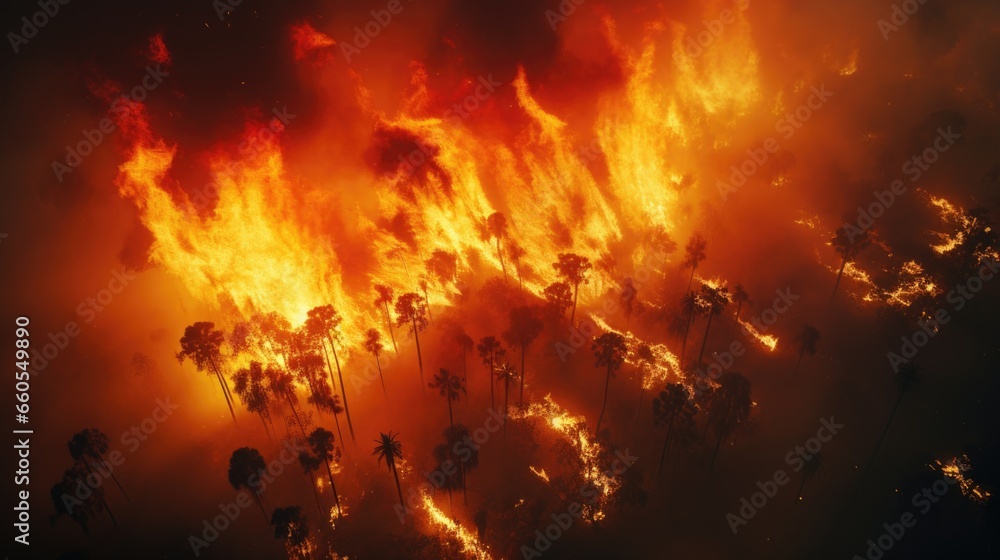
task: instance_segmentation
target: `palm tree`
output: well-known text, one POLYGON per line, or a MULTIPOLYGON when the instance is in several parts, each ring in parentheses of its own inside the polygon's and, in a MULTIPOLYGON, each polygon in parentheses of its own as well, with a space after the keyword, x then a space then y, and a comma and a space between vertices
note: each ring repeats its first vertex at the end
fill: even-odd
POLYGON ((667 433, 661 454, 658 472, 660 474, 667 456, 675 421, 679 417, 693 418, 695 411, 694 407, 690 400, 687 389, 681 383, 667 384, 665 390, 661 391, 658 397, 653 400, 653 410, 656 426, 667 425, 667 433))
POLYGON ((797 335, 796 340, 800 345, 800 351, 793 374, 797 371, 804 354, 815 355, 817 351, 817 344, 820 339, 820 333, 818 329, 807 324, 804 324, 801 332, 797 335))
POLYGON ((702 299, 704 303, 704 313, 708 316, 708 320, 702 346, 699 354, 698 363, 701 363, 706 346, 713 317, 722 313, 730 301, 730 296, 728 288, 724 286, 717 288, 707 285, 702 285, 702 299))
POLYGON ((128 496, 104 458, 110 448, 109 438, 99 429, 86 429, 74 434, 68 443, 69 452, 73 460, 84 465, 90 473, 94 472, 93 464, 96 463, 104 468, 128 502, 132 503, 128 496))
POLYGON ((306 451, 301 451, 298 457, 299 462, 314 492, 314 495, 321 518, 327 518, 327 513, 323 509, 317 488, 317 484, 314 478, 313 473, 318 471, 322 462, 319 458, 306 451))
POLYGON ((901 402, 904 396, 910 393, 919 385, 922 376, 919 367, 913 362, 906 362, 899 367, 896 373, 894 383, 897 387, 898 395, 887 421, 880 435, 879 439, 866 467, 862 474, 859 484, 863 481, 874 464, 876 457, 901 402))
POLYGON ((503 383, 505 391, 504 402, 504 436, 506 439, 506 429, 508 413, 509 392, 510 384, 518 380, 518 374, 516 369, 506 362, 496 368, 495 373, 498 383, 503 383))
POLYGON ((624 337, 616 332, 607 332, 595 338, 592 347, 595 357, 595 367, 606 367, 606 384, 602 406, 595 433, 599 434, 602 421, 605 413, 611 377, 624 361, 627 353, 627 348, 624 337))
POLYGON ((401 447, 401 443, 396 440, 392 432, 387 433, 380 433, 380 439, 376 440, 377 445, 374 449, 372 455, 377 456, 379 465, 383 459, 394 476, 401 506, 406 507, 402 496, 396 463, 396 460, 402 460, 401 447))
POLYGON ((810 456, 810 458, 804 461, 802 469, 802 476, 799 488, 797 494, 796 501, 801 500, 803 490, 806 483, 817 475, 822 469, 822 462, 823 458, 821 450, 820 451, 810 456))
POLYGON ((285 548, 290 560, 307 560, 312 557, 313 546, 309 539, 310 533, 306 520, 299 506, 290 506, 283 508, 277 508, 272 512, 271 522, 274 526, 274 535, 276 539, 284 540, 285 548))
POLYGON ((380 362, 380 355, 384 347, 381 341, 381 334, 375 329, 368 329, 366 333, 364 344, 366 351, 373 355, 376 361, 380 379, 386 401, 388 404, 387 394, 381 367, 380 362))
POLYGON ((526 349, 541 333, 544 327, 543 321, 539 318, 534 308, 527 306, 520 306, 510 310, 509 314, 510 320, 510 328, 503 333, 504 338, 510 346, 519 346, 521 351, 520 390, 519 403, 523 405, 524 387, 526 374, 525 361, 526 349))
POLYGON ((491 408, 495 408, 494 390, 492 380, 494 373, 496 363, 503 358, 506 352, 501 343, 493 336, 488 336, 481 339, 477 347, 478 352, 483 364, 488 367, 488 371, 491 380, 490 384, 491 392, 491 408))
POLYGON ((741 374, 736 372, 727 372, 718 379, 719 386, 710 394, 708 401, 708 408, 707 425, 717 438, 710 465, 709 472, 712 472, 719 449, 723 441, 731 438, 748 418, 753 404, 751 398, 751 382, 741 374))
POLYGON ((448 407, 450 426, 454 425, 452 402, 460 399, 460 394, 467 392, 462 378, 452 374, 442 367, 439 373, 434 375, 434 380, 428 386, 438 390, 440 395, 445 397, 447 401, 448 407))
POLYGON ((380 307, 384 311, 386 323, 389 330, 395 354, 398 355, 398 348, 394 337, 393 324, 389 310, 389 304, 393 302, 394 296, 394 292, 391 287, 381 284, 375 284, 374 289, 377 295, 374 303, 376 307, 380 307))
POLYGON ((706 259, 705 251, 707 247, 707 242, 703 236, 699 233, 693 234, 685 248, 685 258, 682 263, 682 268, 691 268, 691 273, 687 290, 690 291, 693 278, 695 272, 700 263, 706 259))
POLYGON ((341 339, 340 330, 342 319, 333 306, 328 304, 311 309, 308 313, 305 325, 308 335, 319 341, 324 353, 327 367, 330 373, 331 383, 335 386, 329 359, 326 350, 326 344, 329 344, 337 370, 345 414, 353 442, 355 438, 341 367, 339 361, 336 344, 341 339))
POLYGON ((588 280, 588 275, 593 266, 591 262, 585 257, 571 253, 562 253, 557 256, 558 261, 553 263, 553 267, 560 276, 566 282, 573 287, 573 301, 570 324, 572 325, 575 319, 575 313, 577 305, 579 287, 581 283, 587 284, 588 280))
POLYGON ((234 451, 230 459, 228 474, 228 480, 235 490, 247 489, 258 505, 266 522, 270 525, 262 504, 261 497, 263 487, 257 488, 257 484, 250 482, 259 479, 266 470, 265 460, 258 450, 248 447, 243 447, 234 451))
POLYGON ((251 361, 250 365, 237 371, 233 378, 234 384, 233 390, 244 404, 250 414, 257 413, 263 424, 268 437, 272 436, 268 428, 268 424, 271 420, 270 413, 270 406, 274 397, 265 383, 266 377, 261 363, 257 361, 251 361))
POLYGON ((284 398, 288 404, 304 438, 306 437, 305 428, 296 406, 297 400, 293 376, 284 369, 274 365, 270 365, 265 369, 264 374, 268 382, 268 387, 272 395, 276 398, 284 398))
POLYGON ((420 295, 416 293, 410 292, 401 295, 395 305, 395 309, 397 316, 397 326, 403 327, 404 326, 409 327, 410 333, 414 336, 416 345, 421 387, 424 388, 424 381, 421 349, 419 341, 419 333, 426 328, 428 321, 425 315, 426 309, 424 304, 420 295))
POLYGON ((680 316, 684 323, 684 334, 680 359, 681 368, 684 367, 684 359, 686 352, 686 342, 695 317, 700 311, 701 307, 701 303, 696 294, 692 291, 688 291, 680 300, 680 316))
POLYGON ((308 442, 312 450, 313 455, 319 460, 325 463, 335 502, 338 512, 338 516, 341 515, 341 508, 338 495, 332 474, 332 470, 330 465, 330 461, 339 462, 340 452, 334 447, 335 440, 334 435, 329 431, 321 427, 317 427, 308 437, 308 442))
POLYGON ((213 322, 197 322, 186 328, 184 335, 180 340, 181 350, 176 356, 179 362, 183 363, 185 358, 192 359, 198 371, 207 371, 217 377, 223 392, 234 422, 236 421, 230 392, 220 368, 221 362, 221 346, 225 339, 224 333, 216 328, 213 322))
POLYGON ((319 354, 311 353, 294 357, 289 361, 290 369, 295 373, 299 380, 309 388, 310 392, 307 402, 313 404, 318 412, 326 411, 333 414, 338 435, 342 441, 343 439, 339 423, 338 415, 344 411, 340 404, 339 396, 332 393, 331 388, 322 379, 322 372, 324 368, 324 360, 319 354))
POLYGON ((549 308, 554 316, 558 318, 560 321, 564 318, 565 310, 570 308, 573 304, 573 292, 572 288, 567 282, 561 281, 557 281, 545 288, 543 295, 547 302, 549 308))
POLYGON ((733 299, 737 304, 734 322, 733 334, 734 336, 739 325, 740 312, 744 303, 748 304, 752 304, 747 293, 742 284, 737 283, 734 289, 733 295, 733 299))
POLYGON ((469 442, 470 432, 469 428, 461 424, 457 424, 444 429, 444 435, 449 451, 449 456, 455 464, 459 465, 461 477, 461 488, 463 492, 463 501, 467 506, 467 482, 468 472, 477 467, 479 463, 479 452, 477 447, 464 445, 464 442, 469 442), (457 449, 464 449, 463 453, 459 454, 454 451, 457 449), (463 442, 463 446, 459 446, 459 442, 463 442))
POLYGON ((490 237, 495 239, 497 256, 502 268, 505 280, 509 279, 501 245, 501 241, 505 239, 508 234, 506 217, 500 212, 495 212, 487 217, 486 222, 487 231, 490 237))
POLYGON ((508 239, 507 247, 507 251, 510 257, 514 261, 515 271, 518 277, 519 286, 523 291, 523 283, 521 262, 521 258, 526 255, 526 250, 513 239, 508 239))
POLYGON ((842 278, 843 273, 847 263, 854 259, 861 251, 871 245, 872 241, 872 234, 867 230, 860 231, 860 233, 848 232, 845 227, 840 227, 836 232, 835 236, 831 239, 831 243, 842 258, 842 261, 831 297, 831 302, 835 296, 842 278))

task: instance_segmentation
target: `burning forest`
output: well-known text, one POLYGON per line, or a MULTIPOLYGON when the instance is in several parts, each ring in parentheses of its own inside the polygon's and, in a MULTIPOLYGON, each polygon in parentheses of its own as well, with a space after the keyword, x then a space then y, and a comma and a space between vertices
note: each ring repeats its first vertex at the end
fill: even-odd
POLYGON ((821 3, 686 0, 674 2, 576 0, 303 2, 292 5, 242 0, 88 6, 45 0, 10 4, 3 221, 1 237, 12 406, 13 558, 475 559, 734 558, 983 558, 997 555, 997 379, 1000 252, 1000 115, 1000 6, 977 0, 821 3))

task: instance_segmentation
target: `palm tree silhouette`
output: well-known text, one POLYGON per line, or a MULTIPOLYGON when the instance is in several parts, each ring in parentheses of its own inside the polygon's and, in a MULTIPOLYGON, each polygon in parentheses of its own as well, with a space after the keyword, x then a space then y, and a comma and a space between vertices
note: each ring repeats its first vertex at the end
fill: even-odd
POLYGON ((505 239, 508 234, 506 217, 500 212, 494 212, 486 218, 486 227, 490 238, 495 239, 497 256, 502 268, 505 280, 508 280, 508 275, 501 245, 501 241, 505 239))
POLYGON ((496 408, 495 404, 494 389, 492 381, 496 363, 503 358, 506 352, 501 343, 493 336, 487 336, 482 338, 477 346, 478 351, 483 364, 488 367, 488 373, 490 377, 491 401, 491 408, 496 408))
POLYGON ((428 386, 438 390, 440 395, 445 397, 448 405, 449 419, 449 425, 454 426, 452 402, 460 399, 461 394, 467 392, 462 378, 452 374, 442 367, 439 373, 435 375, 433 380, 428 386))
POLYGON ((234 423, 236 420, 230 392, 221 370, 221 346, 225 339, 224 333, 220 330, 216 330, 213 322, 197 322, 186 328, 184 335, 180 340, 181 350, 176 356, 179 362, 183 363, 185 358, 191 359, 195 365, 198 371, 207 371, 211 374, 216 376, 221 386, 234 423))
POLYGON ((85 534, 89 534, 89 523, 99 512, 100 507, 104 506, 103 499, 103 488, 98 487, 95 491, 81 500, 74 495, 80 479, 74 476, 72 469, 65 472, 62 479, 51 487, 50 496, 56 513, 50 519, 50 524, 54 526, 60 516, 65 515, 77 523, 85 534))
POLYGON ((425 315, 426 309, 424 304, 420 295, 416 293, 410 292, 401 295, 396 302, 395 309, 397 316, 397 326, 402 327, 404 326, 409 327, 411 333, 415 338, 421 387, 424 388, 424 380, 421 349, 419 339, 419 333, 426 328, 428 321, 425 315))
POLYGON ((678 417, 693 418, 695 411, 686 388, 681 383, 667 384, 665 389, 654 399, 652 404, 655 422, 657 426, 667 425, 667 432, 658 468, 658 474, 662 473, 662 469, 669 450, 674 424, 678 417))
POLYGON ((394 296, 394 292, 391 287, 381 284, 375 284, 374 287, 377 296, 374 302, 375 306, 384 309, 386 323, 388 327, 395 354, 398 355, 398 348, 394 337, 393 324, 389 310, 389 304, 393 302, 394 296))
POLYGON ((91 474, 96 470, 92 467, 96 463, 102 467, 114 482, 131 506, 131 501, 104 458, 110 448, 109 438, 104 433, 97 429, 85 429, 80 432, 74 434, 68 443, 69 452, 74 461, 84 465, 91 474))
POLYGON ((821 450, 815 454, 811 455, 809 459, 805 460, 803 464, 801 482, 796 497, 796 501, 800 501, 805 484, 819 473, 822 469, 823 456, 821 450))
POLYGON ((270 521, 267 517, 262 502, 263 487, 253 481, 259 481, 261 476, 266 470, 265 460, 258 450, 248 447, 243 447, 234 451, 230 459, 228 474, 228 480, 235 490, 247 489, 258 505, 266 521, 270 527, 270 521))
POLYGON ((270 365, 264 371, 270 393, 279 399, 283 398, 288 404, 304 439, 306 436, 305 428, 296 406, 297 400, 293 376, 284 369, 275 365, 270 365))
POLYGON ((317 506, 322 518, 326 518, 327 516, 323 509, 320 499, 316 481, 312 475, 319 470, 322 461, 307 451, 301 451, 298 457, 299 462, 313 490, 317 506))
POLYGON ((861 483, 866 477, 875 462, 877 455, 904 396, 913 391, 920 383, 922 376, 919 367, 913 362, 906 362, 898 368, 894 381, 898 394, 890 414, 878 440, 877 444, 863 472, 859 481, 859 488, 861 483))
POLYGON ((450 457, 460 467, 459 470, 461 477, 461 488, 463 492, 463 501, 467 506, 467 481, 469 472, 477 467, 479 463, 479 451, 477 447, 464 445, 469 440, 471 432, 468 427, 461 424, 456 424, 445 429, 444 434, 450 457), (461 448, 465 450, 465 454, 457 454, 455 450, 461 448), (458 446, 461 441, 464 447, 458 446))
POLYGON ((504 402, 504 436, 506 439, 506 430, 508 414, 509 390, 511 382, 517 382, 518 376, 517 370, 506 362, 496 368, 495 373, 498 383, 503 383, 505 391, 504 402))
POLYGON ((820 333, 818 329, 807 324, 804 324, 801 332, 797 335, 796 340, 800 345, 800 351, 793 373, 796 373, 800 364, 804 354, 815 355, 817 351, 817 344, 820 339, 820 333))
POLYGON ((680 363, 683 368, 686 351, 686 344, 690 330, 696 316, 702 307, 699 299, 693 291, 689 291, 680 299, 680 316, 684 323, 684 335, 682 343, 682 350, 680 358, 680 363))
POLYGON ((341 515, 341 508, 338 495, 332 474, 332 470, 330 465, 330 461, 339 462, 340 455, 339 450, 334 446, 335 440, 334 435, 329 431, 321 427, 318 427, 311 432, 308 438, 308 442, 312 450, 313 456, 325 464, 334 499, 338 512, 338 516, 341 515))
POLYGON ((504 338, 510 346, 519 346, 521 351, 520 389, 519 404, 523 404, 524 386, 526 374, 525 361, 526 349, 542 332, 544 324, 533 307, 525 306, 520 306, 510 310, 509 314, 510 320, 510 328, 503 333, 504 338))
POLYGON ((707 247, 707 242, 703 236, 699 233, 693 234, 685 248, 685 258, 682 263, 682 268, 691 268, 691 273, 687 290, 690 291, 695 272, 700 263, 706 259, 705 251, 707 247))
POLYGON ((734 321, 733 335, 734 337, 739 325, 739 320, 742 307, 744 303, 748 304, 752 304, 747 293, 742 284, 737 283, 733 292, 733 299, 737 304, 734 321))
POLYGON ((272 512, 271 522, 274 527, 274 535, 276 539, 284 540, 285 548, 290 560, 307 560, 312 557, 313 545, 309 542, 310 532, 300 506, 290 506, 283 508, 277 508, 272 512))
POLYGON ((510 257, 514 261, 515 271, 518 277, 519 286, 523 291, 523 283, 521 262, 521 258, 526 255, 526 250, 513 239, 508 239, 507 246, 507 251, 510 257))
POLYGON ((831 297, 831 301, 833 301, 842 278, 843 273, 847 263, 854 259, 861 251, 871 245, 872 241, 872 234, 866 229, 859 234, 849 233, 843 226, 836 231, 835 236, 831 239, 831 243, 842 258, 842 261, 831 297))
POLYGON ((595 433, 600 435, 600 427, 605 413, 610 383, 610 379, 614 376, 614 372, 619 368, 624 361, 627 353, 627 349, 624 337, 617 332, 607 332, 595 338, 592 347, 595 357, 595 367, 606 367, 606 384, 602 406, 595 433))
MULTIPOLYGON (((247 368, 242 368, 235 373, 233 377, 234 384, 233 390, 244 404, 249 412, 258 414, 269 438, 272 436, 267 424, 271 423, 270 406, 274 397, 266 383, 266 378, 261 362, 252 361, 247 368)), ((271 428, 273 431, 273 422, 271 428)))
POLYGON ((564 318, 565 310, 570 308, 573 303, 573 289, 567 282, 561 281, 551 283, 544 291, 543 295, 547 302, 549 308, 552 312, 560 321, 564 318))
POLYGON ((585 257, 571 253, 562 253, 557 256, 557 262, 553 263, 553 267, 563 280, 573 287, 573 300, 570 324, 574 323, 578 299, 578 294, 580 283, 587 284, 589 273, 593 266, 591 262, 585 257))
POLYGON ((741 374, 736 372, 727 372, 720 377, 718 381, 719 386, 713 390, 709 397, 708 406, 707 426, 717 437, 709 469, 709 474, 713 470, 719 449, 723 441, 731 438, 748 418, 753 404, 751 398, 751 382, 741 374))
POLYGON ((387 433, 380 433, 380 439, 374 440, 377 444, 373 451, 372 455, 377 456, 379 465, 383 459, 384 459, 395 480, 401 506, 405 509, 405 505, 400 486, 396 461, 402 460, 401 447, 401 443, 396 440, 392 432, 387 433))
POLYGON ((323 351, 327 367, 330 372, 331 381, 336 387, 325 345, 329 344, 337 370, 344 410, 352 440, 355 441, 352 421, 340 364, 336 344, 341 339, 340 328, 343 319, 330 304, 314 308, 307 313, 307 319, 305 325, 306 331, 310 336, 319 341, 323 351))
POLYGON ((383 391, 387 405, 388 403, 387 393, 380 363, 380 355, 384 347, 381 341, 381 334, 375 329, 368 329, 365 336, 364 347, 368 353, 374 356, 376 362, 383 391))
POLYGON ((703 285, 701 291, 704 304, 704 313, 708 316, 708 320, 702 346, 699 354, 698 363, 701 363, 706 346, 713 317, 721 314, 730 302, 730 296, 728 288, 724 286, 717 288, 707 285, 703 285))

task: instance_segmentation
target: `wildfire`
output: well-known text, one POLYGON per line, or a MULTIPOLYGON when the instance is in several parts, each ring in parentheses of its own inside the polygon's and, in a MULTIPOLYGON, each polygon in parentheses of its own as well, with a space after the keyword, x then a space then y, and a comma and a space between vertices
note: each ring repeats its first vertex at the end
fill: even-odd
POLYGON ((960 488, 963 494, 971 500, 981 505, 986 503, 991 497, 990 493, 981 487, 966 474, 969 469, 968 457, 964 455, 955 457, 946 463, 936 460, 935 463, 942 473, 958 482, 960 488))
POLYGON ((529 468, 533 474, 534 474, 547 483, 550 482, 549 476, 546 473, 544 469, 537 469, 533 466, 529 466, 529 468))
POLYGON ((775 336, 761 333, 754 325, 740 318, 739 323, 745 332, 764 346, 770 351, 774 351, 776 349, 778 342, 778 338, 775 336))
POLYGON ((428 514, 430 521, 435 525, 441 528, 461 544, 463 552, 470 558, 477 560, 492 560, 488 547, 479 542, 475 535, 445 515, 434 503, 430 495, 424 492, 422 496, 423 505, 428 514))

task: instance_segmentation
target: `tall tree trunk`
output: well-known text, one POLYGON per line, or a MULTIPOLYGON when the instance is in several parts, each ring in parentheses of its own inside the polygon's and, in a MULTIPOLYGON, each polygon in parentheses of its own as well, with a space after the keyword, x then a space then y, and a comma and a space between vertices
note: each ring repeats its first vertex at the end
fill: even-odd
POLYGON ((843 273, 845 268, 848 261, 848 258, 845 256, 842 262, 833 291, 831 295, 831 303, 835 296, 842 278, 843 273))
POLYGON ((504 439, 506 439, 507 427, 508 410, 509 388, 509 378, 505 378, 505 388, 504 411, 504 439))
POLYGON ((740 325, 739 320, 740 313, 743 302, 742 300, 738 302, 738 306, 736 311, 734 327, 731 336, 735 336, 736 332, 740 325))
POLYGON ((323 509, 318 492, 316 483, 313 479, 311 474, 307 472, 306 474, 305 474, 310 483, 311 488, 313 489, 316 502, 321 517, 319 518, 324 521, 327 517, 327 513, 323 511, 323 509))
POLYGON ((427 289, 425 286, 422 290, 424 294, 425 300, 425 304, 427 308, 429 320, 430 321, 432 322, 433 320, 427 289))
POLYGON ((348 422, 350 435, 352 436, 352 441, 356 442, 355 434, 354 434, 351 417, 349 410, 348 401, 346 394, 346 387, 344 386, 341 368, 335 346, 332 339, 328 336, 328 341, 330 344, 337 370, 340 383, 342 396, 343 396, 345 413, 348 422))
POLYGON ((693 324, 695 314, 693 313, 688 319, 685 329, 682 345, 682 350, 680 359, 679 364, 682 370, 684 370, 684 359, 686 352, 686 343, 690 329, 693 324))
POLYGON ((661 457, 658 469, 658 474, 662 474, 662 469, 668 452, 669 446, 671 439, 672 428, 676 415, 675 411, 671 416, 671 418, 668 426, 668 430, 665 442, 661 453, 661 457))
POLYGON ((904 395, 903 391, 900 391, 889 417, 882 431, 876 446, 858 483, 859 487, 866 477, 872 467, 889 428, 904 395))
POLYGON ((793 370, 793 375, 796 374, 802 359, 805 351, 805 347, 804 346, 800 349, 800 353, 799 355, 794 369, 793 370))
POLYGON ((579 283, 574 284, 574 294, 572 310, 571 315, 571 322, 570 320, 571 329, 574 325, 575 317, 575 313, 577 306, 579 283))
POLYGON ((286 394, 286 398, 290 406, 297 423, 299 426, 303 436, 303 438, 307 438, 302 421, 296 409, 294 402, 289 394, 286 394))
POLYGON ((807 477, 803 476, 799 487, 798 490, 795 500, 798 501, 800 500, 803 492, 804 487, 807 481, 807 477))
POLYGON ((496 408, 495 403, 495 394, 494 387, 495 383, 494 376, 494 353, 492 349, 490 352, 489 379, 491 398, 491 408, 494 409, 496 408))
POLYGON ((114 526, 117 528, 118 524, 117 520, 109 506, 106 499, 102 498, 102 503, 106 511, 110 517, 112 521, 114 526))
POLYGON ((332 471, 328 460, 325 460, 326 468, 331 486, 331 490, 333 494, 336 507, 338 511, 338 518, 342 513, 338 495, 332 474, 332 471))
POLYGON ((469 396, 468 392, 467 369, 467 350, 464 345, 461 350, 462 351, 463 369, 463 383, 466 389, 466 399, 468 402, 469 396))
POLYGON ((380 359, 377 353, 375 356, 381 383, 383 390, 384 396, 387 404, 388 404, 387 391, 384 382, 384 378, 382 373, 382 369, 380 363, 380 359))
POLYGON ((412 321, 413 332, 415 340, 418 357, 418 361, 420 380, 422 391, 426 394, 426 385, 424 381, 421 347, 420 348, 418 329, 414 318, 412 321))
POLYGON ((232 417, 235 423, 236 421, 234 409, 230 400, 226 386, 223 379, 221 375, 216 372, 216 374, 222 388, 225 399, 226 399, 227 405, 231 413, 232 417))
POLYGON ((699 355, 698 363, 700 365, 703 358, 703 354, 705 350, 707 343, 709 332, 714 314, 710 310, 707 325, 701 348, 699 355))
POLYGON ((132 505, 132 502, 128 496, 110 468, 107 468, 108 472, 111 478, 126 499, 129 504, 132 505))
POLYGON ((505 280, 505 281, 509 280, 506 267, 501 248, 500 238, 498 235, 496 238, 496 249, 499 261, 501 265, 505 280))
POLYGON ((453 414, 452 401, 450 394, 445 394, 448 406, 449 420, 451 428, 454 426, 453 414))
POLYGON ((607 369, 606 384, 602 407, 597 426, 595 433, 598 437, 600 433, 600 427, 605 413, 610 381, 611 371, 611 365, 609 364, 607 369))
POLYGON ((258 505, 261 512, 268 526, 271 527, 271 523, 269 518, 268 518, 266 513, 260 496, 256 492, 252 492, 254 498, 258 505))
POLYGON ((394 336, 393 327, 387 301, 384 305, 386 319, 387 323, 394 349, 395 354, 398 356, 398 348, 394 336))
POLYGON ((692 269, 689 279, 689 283, 687 289, 689 292, 691 288, 691 284, 693 283, 693 277, 695 273, 696 269, 696 266, 693 266, 692 269))
POLYGON ((398 473, 394 464, 392 470, 397 488, 398 494, 400 501, 401 507, 402 505, 405 511, 405 506, 406 507, 404 502, 398 477, 398 473))

